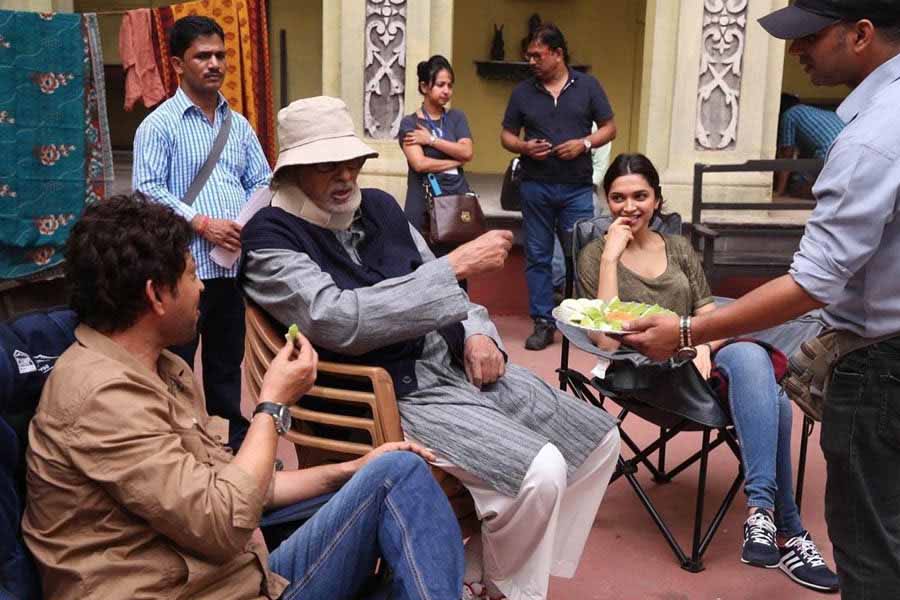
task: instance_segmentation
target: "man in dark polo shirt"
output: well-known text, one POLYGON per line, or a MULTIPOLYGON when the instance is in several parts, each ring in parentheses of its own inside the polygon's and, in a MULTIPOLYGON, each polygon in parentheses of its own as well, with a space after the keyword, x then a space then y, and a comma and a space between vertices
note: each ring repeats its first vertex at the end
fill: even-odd
POLYGON ((555 327, 551 315, 553 305, 552 262, 554 234, 571 230, 578 219, 593 217, 591 149, 604 145, 616 136, 612 109, 603 88, 594 77, 570 69, 568 52, 564 36, 554 24, 544 23, 532 33, 526 55, 534 76, 518 85, 513 91, 502 123, 501 142, 504 148, 520 155, 523 172, 520 190, 525 237, 526 269, 530 313, 535 322, 534 331, 526 340, 525 347, 530 350, 540 350, 553 342, 555 327), (590 133, 595 123, 597 131, 590 133), (524 128, 524 138, 518 137, 524 128))

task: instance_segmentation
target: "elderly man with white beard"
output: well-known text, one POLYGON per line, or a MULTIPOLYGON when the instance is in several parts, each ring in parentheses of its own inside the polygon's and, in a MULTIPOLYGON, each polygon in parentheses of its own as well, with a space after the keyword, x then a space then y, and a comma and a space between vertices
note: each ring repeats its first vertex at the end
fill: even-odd
POLYGON ((501 268, 513 241, 510 231, 491 231, 437 260, 392 196, 378 189, 360 189, 356 181, 366 159, 378 154, 357 137, 346 105, 340 99, 320 97, 295 101, 279 113, 279 156, 270 190, 270 201, 246 225, 242 234, 243 261, 242 282, 246 295, 283 324, 297 322, 324 359, 383 366, 393 378, 404 434, 434 450, 437 465, 456 476, 471 492, 482 521, 481 534, 467 544, 465 588, 471 597, 545 599, 550 575, 572 578, 619 454, 619 438, 613 417, 558 391, 524 368, 508 363, 503 343, 485 308, 471 302, 457 281, 501 268))

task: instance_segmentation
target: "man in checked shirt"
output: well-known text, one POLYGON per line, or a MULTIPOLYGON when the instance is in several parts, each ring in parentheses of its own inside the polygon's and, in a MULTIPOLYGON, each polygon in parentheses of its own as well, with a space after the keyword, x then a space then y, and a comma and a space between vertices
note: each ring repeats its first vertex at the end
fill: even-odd
POLYGON ((133 189, 172 208, 190 222, 195 233, 191 250, 205 288, 202 294, 198 335, 191 344, 172 349, 193 366, 199 338, 203 340, 201 357, 204 388, 209 413, 229 419, 229 445, 237 451, 249 424, 240 412, 241 361, 243 357, 244 313, 242 297, 235 284, 238 265, 225 269, 210 259, 209 253, 216 245, 231 251, 240 249, 240 226, 234 220, 252 193, 267 182, 271 172, 256 134, 243 116, 231 110, 220 90, 227 72, 227 57, 222 28, 212 18, 190 16, 177 20, 169 32, 170 54, 181 83, 174 96, 164 102, 145 119, 137 130, 134 143, 133 189), (191 205, 181 201, 207 157, 228 111, 231 115, 232 126, 222 153, 209 178, 191 205))

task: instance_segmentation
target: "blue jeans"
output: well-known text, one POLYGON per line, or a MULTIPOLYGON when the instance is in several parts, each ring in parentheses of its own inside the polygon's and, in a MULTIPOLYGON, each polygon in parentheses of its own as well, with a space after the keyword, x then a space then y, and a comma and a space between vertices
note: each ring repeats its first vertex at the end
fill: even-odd
POLYGON ((900 458, 900 336, 848 354, 834 368, 825 403, 820 440, 827 465, 827 480, 825 496, 825 514, 844 600, 878 600, 886 598, 900 598, 900 478, 896 474, 900 458))
POLYGON ((748 506, 774 510, 778 533, 789 538, 804 532, 793 494, 791 448, 792 406, 776 382, 768 351, 759 345, 751 342, 736 342, 721 349, 715 356, 715 365, 725 373, 729 381, 729 402, 740 445, 746 478, 744 491, 748 498, 748 506))
POLYGON ((554 241, 561 232, 571 231, 578 220, 593 217, 592 187, 588 184, 566 184, 548 183, 526 180, 520 186, 526 258, 526 281, 528 286, 530 315, 535 319, 552 320, 553 296, 552 263, 554 248, 554 241))
POLYGON ((367 577, 373 573, 377 558, 381 557, 392 571, 391 598, 397 600, 455 600, 461 597, 463 576, 463 552, 461 532, 448 501, 423 460, 409 452, 392 452, 379 457, 368 464, 346 484, 306 523, 278 547, 270 556, 269 568, 292 582, 281 599, 328 600, 355 599, 367 577))
MULTIPOLYGON (((561 243, 557 237, 554 246, 552 262, 552 280, 554 289, 561 289, 564 287, 566 274, 565 263, 565 255, 561 243)), ((593 208, 593 217, 596 218, 602 215, 605 209, 605 205, 601 205, 600 200, 596 192, 592 192, 593 208)), ((577 260, 577 257, 572 258, 577 260)))

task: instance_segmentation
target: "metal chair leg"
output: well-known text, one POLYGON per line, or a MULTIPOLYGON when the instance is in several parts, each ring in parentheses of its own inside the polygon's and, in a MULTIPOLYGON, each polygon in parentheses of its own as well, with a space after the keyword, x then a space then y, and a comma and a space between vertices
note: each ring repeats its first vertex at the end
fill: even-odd
POLYGON ((698 479, 697 496, 693 537, 692 552, 690 560, 686 561, 682 564, 682 568, 690 572, 695 573, 702 571, 704 567, 702 563, 701 552, 701 547, 702 536, 704 500, 708 466, 708 458, 710 442, 710 428, 704 428, 702 435, 702 446, 698 479))
MULTIPOLYGON (((667 444, 663 443, 659 448, 658 457, 658 464, 657 468, 659 475, 654 477, 654 482, 660 484, 670 483, 671 479, 666 476, 666 448, 667 444)), ((666 428, 661 426, 660 429, 660 437, 663 438, 666 433, 666 428)))
POLYGON ((799 513, 801 511, 803 490, 805 479, 805 473, 809 439, 814 429, 815 423, 809 416, 805 416, 802 427, 800 450, 798 462, 797 480, 795 494, 795 502, 799 513))
POLYGON ((652 520, 657 527, 672 550, 680 564, 684 565, 690 560, 685 553, 669 528, 636 478, 633 472, 628 469, 620 455, 619 462, 619 468, 622 472, 638 497, 641 503, 648 512, 652 520))

